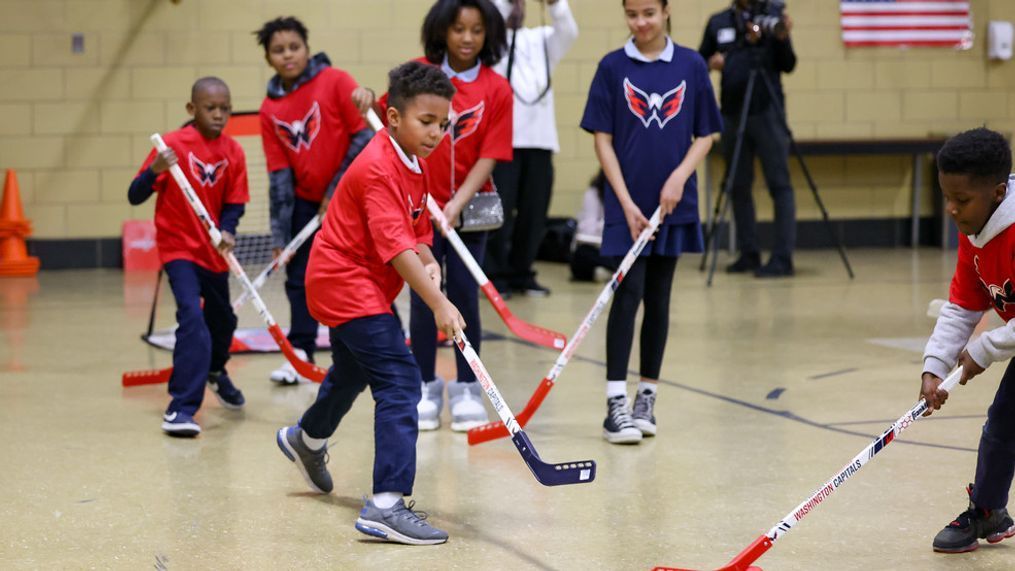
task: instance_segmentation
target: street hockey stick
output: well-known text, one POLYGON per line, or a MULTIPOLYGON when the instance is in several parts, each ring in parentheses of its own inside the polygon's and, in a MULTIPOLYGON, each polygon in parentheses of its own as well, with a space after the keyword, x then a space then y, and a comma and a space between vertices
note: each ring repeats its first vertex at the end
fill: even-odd
POLYGON ((459 330, 455 336, 455 342, 505 426, 510 430, 513 441, 524 461, 538 482, 546 486, 550 486, 589 483, 595 479, 596 471, 596 464, 594 460, 575 461, 553 464, 543 461, 529 438, 518 423, 479 357, 463 332, 459 330))
MULTIPOLYGON (((717 571, 761 571, 760 567, 750 566, 754 562, 770 549, 775 541, 787 533, 805 516, 812 511, 854 475, 877 454, 890 444, 899 434, 921 418, 928 408, 926 401, 922 398, 918 403, 873 441, 830 479, 767 532, 759 537, 725 566, 717 571)), ((951 393, 961 378, 962 372, 961 366, 951 373, 940 386, 941 390, 951 393)), ((654 571, 691 571, 684 568, 654 567, 654 571)))
MULTIPOLYGON (((300 375, 316 382, 322 382, 328 371, 300 359, 276 322, 236 258, 231 251, 223 255, 230 269, 249 295, 255 307, 267 325, 267 329, 286 357, 300 375)), ((170 166, 170 172, 177 184, 182 190, 193 211, 207 231, 213 245, 217 247, 221 240, 221 233, 214 223, 178 164, 170 166)), ((122 379, 123 386, 132 386, 138 384, 150 384, 158 381, 143 382, 144 379, 159 379, 166 375, 166 369, 156 371, 125 373, 122 379)), ((151 140, 156 149, 161 152, 167 149, 166 144, 158 133, 151 135, 151 140)))
MULTIPOLYGON (((260 273, 252 282, 254 289, 259 290, 274 273, 287 265, 297 250, 317 231, 321 223, 321 215, 315 215, 302 229, 282 250, 278 257, 274 258, 260 273)), ((243 291, 232 304, 234 310, 238 310, 250 297, 248 291, 243 291)))
MULTIPOLYGON (((657 208, 650 219, 649 224, 641 233, 626 255, 608 283, 604 287, 592 307, 555 361, 548 374, 543 379, 518 417, 518 421, 524 427, 537 410, 554 385, 556 380, 610 300, 612 296, 643 249, 658 229, 662 219, 661 209, 657 208)), ((468 430, 468 443, 473 445, 508 436, 508 431, 503 423, 494 421, 468 430)))
MULTIPOLYGON (((458 234, 451 226, 441 210, 434 201, 427 199, 427 205, 431 216, 443 232, 460 258, 464 263, 484 294, 507 327, 517 337, 538 345, 559 350, 565 347, 567 339, 560 333, 526 322, 513 314, 494 285, 487 277, 458 234)), ((368 120, 375 131, 381 130, 383 126, 375 111, 368 111, 368 120)))

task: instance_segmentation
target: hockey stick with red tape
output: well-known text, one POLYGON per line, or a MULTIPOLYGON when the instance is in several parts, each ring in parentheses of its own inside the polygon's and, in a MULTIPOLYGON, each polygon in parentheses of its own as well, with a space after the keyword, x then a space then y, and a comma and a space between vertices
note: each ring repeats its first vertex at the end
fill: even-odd
MULTIPOLYGON (((751 566, 754 562, 770 549, 775 541, 787 533, 804 517, 811 512, 852 477, 877 454, 895 440, 898 435, 920 419, 928 409, 926 401, 922 399, 873 441, 808 498, 802 502, 766 533, 758 537, 746 548, 718 571, 762 571, 759 567, 751 566)), ((941 384, 939 389, 951 393, 961 379, 962 371, 961 366, 951 373, 941 384)), ((658 566, 652 571, 692 571, 681 568, 658 566)))
MULTIPOLYGON (((661 209, 657 208, 650 219, 649 224, 639 235, 611 279, 604 287, 593 305, 575 332, 570 338, 548 373, 542 380, 526 405, 517 418, 523 428, 535 413, 554 385, 557 379, 597 319, 609 302, 612 296, 641 252, 658 229, 662 219, 661 209)), ((468 443, 472 445, 508 436, 508 431, 503 423, 494 421, 468 430, 468 443)))

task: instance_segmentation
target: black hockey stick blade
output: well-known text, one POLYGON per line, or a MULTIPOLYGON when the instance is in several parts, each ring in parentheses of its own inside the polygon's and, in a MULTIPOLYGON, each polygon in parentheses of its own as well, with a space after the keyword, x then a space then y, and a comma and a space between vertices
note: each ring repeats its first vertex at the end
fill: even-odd
POLYGON ((511 438, 515 445, 538 482, 546 486, 552 486, 591 483, 595 479, 596 471, 596 464, 594 460, 588 460, 551 464, 542 460, 525 431, 519 431, 511 438))

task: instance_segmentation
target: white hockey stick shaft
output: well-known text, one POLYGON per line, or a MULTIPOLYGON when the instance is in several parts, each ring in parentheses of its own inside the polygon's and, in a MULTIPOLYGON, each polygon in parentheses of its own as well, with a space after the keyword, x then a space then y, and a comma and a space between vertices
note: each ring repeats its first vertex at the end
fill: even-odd
MULTIPOLYGON (((179 187, 183 190, 185 197, 197 216, 199 220, 205 227, 211 239, 213 245, 217 248, 221 240, 221 233, 212 220, 205 207, 188 181, 178 163, 170 166, 170 172, 179 187)), ((151 140, 156 149, 161 153, 168 149, 168 148, 161 136, 157 133, 151 136, 151 140)))
MULTIPOLYGON (((263 286, 271 275, 285 267, 299 248, 317 231, 321 223, 321 217, 318 215, 313 217, 293 239, 284 247, 279 256, 271 261, 252 282, 253 287, 258 290, 263 286)), ((244 290, 233 303, 234 310, 239 309, 249 298, 249 294, 244 290)))
MULTIPOLYGON (((834 476, 788 514, 776 525, 765 535, 773 542, 789 531, 804 517, 853 476, 901 433, 918 420, 927 411, 928 405, 922 398, 911 410, 901 417, 890 427, 850 461, 834 476)), ((942 383, 939 388, 950 393, 955 388, 962 376, 961 366, 951 373, 942 383)))

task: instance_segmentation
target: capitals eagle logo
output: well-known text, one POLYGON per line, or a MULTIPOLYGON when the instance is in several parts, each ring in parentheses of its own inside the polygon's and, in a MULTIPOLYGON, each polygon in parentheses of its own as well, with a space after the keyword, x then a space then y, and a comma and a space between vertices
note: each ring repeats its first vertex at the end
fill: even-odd
POLYGON ((478 104, 470 108, 459 113, 452 110, 453 117, 451 118, 452 128, 448 130, 454 143, 473 134, 477 131, 482 121, 485 110, 485 102, 481 100, 478 104))
POLYGON ((974 256, 974 265, 981 284, 984 288, 991 299, 994 306, 998 311, 1005 312, 1007 304, 1015 304, 1015 289, 1010 279, 1006 279, 1002 286, 987 283, 980 274, 979 265, 979 256, 974 256))
POLYGON ((203 187, 213 187, 218 181, 228 165, 228 160, 224 159, 214 164, 205 163, 199 159, 191 152, 188 156, 190 169, 192 177, 203 187))
POLYGON ((649 127, 654 119, 661 130, 667 123, 681 112, 686 92, 686 81, 682 81, 678 86, 662 95, 655 93, 647 93, 633 84, 626 76, 624 82, 624 94, 629 109, 643 124, 645 128, 649 127))
POLYGON ((309 150, 320 129, 321 123, 321 114, 318 102, 316 100, 310 109, 302 119, 286 122, 281 120, 274 116, 272 117, 277 135, 288 148, 298 153, 303 148, 309 150))

